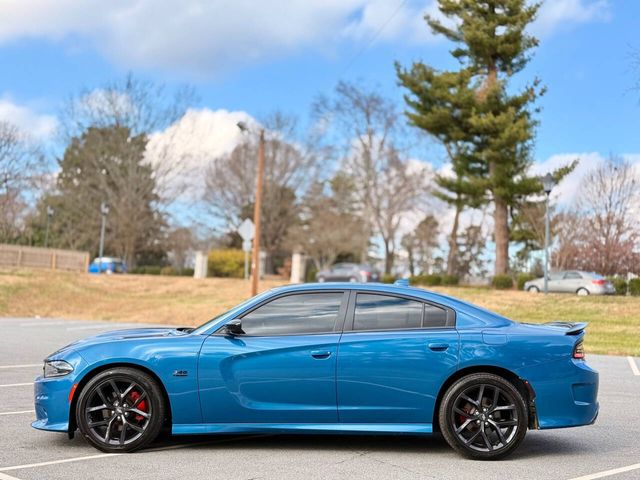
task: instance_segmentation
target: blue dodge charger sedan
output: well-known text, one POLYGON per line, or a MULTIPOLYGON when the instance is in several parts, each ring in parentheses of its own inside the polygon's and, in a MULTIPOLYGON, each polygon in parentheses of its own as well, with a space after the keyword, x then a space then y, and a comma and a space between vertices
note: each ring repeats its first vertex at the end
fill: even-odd
POLYGON ((144 328, 111 332, 83 339, 65 347, 45 359, 43 375, 35 381, 36 429, 68 433, 70 437, 78 429, 90 444, 105 452, 127 452, 142 448, 154 440, 164 426, 174 434, 261 433, 432 434, 439 431, 450 446, 462 454, 477 459, 499 459, 509 454, 521 443, 528 429, 549 429, 593 424, 598 414, 598 373, 586 364, 583 351, 584 323, 521 324, 457 299, 402 284, 391 285, 326 283, 280 287, 256 296, 197 328, 144 328))

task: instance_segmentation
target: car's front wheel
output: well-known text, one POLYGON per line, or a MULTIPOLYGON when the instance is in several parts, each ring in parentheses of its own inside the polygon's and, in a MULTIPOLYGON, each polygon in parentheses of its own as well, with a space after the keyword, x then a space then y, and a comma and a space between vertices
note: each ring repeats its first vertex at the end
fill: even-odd
POLYGON ((440 429, 447 443, 458 452, 470 458, 486 460, 494 460, 502 458, 514 451, 524 438, 528 427, 528 414, 525 401, 520 393, 510 382, 499 376, 487 373, 477 373, 461 378, 446 391, 439 410, 439 421, 440 429))
POLYGON ((137 369, 122 367, 102 371, 90 380, 81 391, 76 407, 76 418, 79 429, 88 442, 104 452, 130 452, 146 446, 157 437, 163 424, 165 416, 165 402, 159 386, 151 376, 137 369))
POLYGON ((530 293, 539 293, 540 291, 538 287, 534 286, 531 286, 526 290, 530 293))

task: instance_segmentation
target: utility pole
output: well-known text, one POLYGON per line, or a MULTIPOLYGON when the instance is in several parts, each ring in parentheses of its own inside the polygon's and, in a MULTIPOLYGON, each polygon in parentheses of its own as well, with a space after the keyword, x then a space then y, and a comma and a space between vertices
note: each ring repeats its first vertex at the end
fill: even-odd
POLYGON ((51 206, 47 206, 46 212, 47 216, 46 229, 44 245, 45 248, 48 248, 49 232, 50 228, 50 224, 54 211, 52 207, 51 206))
POLYGON ((261 210, 264 170, 265 140, 264 129, 261 129, 260 133, 258 155, 256 185, 256 193, 254 209, 254 220, 255 229, 253 241, 252 264, 252 276, 251 293, 254 297, 258 292, 258 284, 260 273, 259 257, 260 247, 261 223, 261 210))
POLYGON ((102 202, 100 207, 102 219, 101 228, 99 250, 99 273, 102 273, 102 261, 104 250, 104 241, 106 225, 106 217, 109 212, 109 207, 106 202, 102 202))
MULTIPOLYGON (((255 230, 254 231, 251 270, 251 293, 253 297, 258 293, 258 285, 260 272, 259 263, 260 243, 261 221, 261 209, 264 171, 265 141, 265 130, 261 129, 259 135, 259 142, 256 181, 254 212, 254 216, 253 221, 255 230)), ((243 132, 251 132, 250 128, 242 121, 237 123, 238 128, 243 132)))

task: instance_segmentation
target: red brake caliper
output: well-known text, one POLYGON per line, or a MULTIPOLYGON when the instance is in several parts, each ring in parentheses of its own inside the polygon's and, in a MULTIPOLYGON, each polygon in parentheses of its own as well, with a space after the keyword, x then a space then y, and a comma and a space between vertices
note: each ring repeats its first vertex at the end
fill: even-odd
MULTIPOLYGON (((138 409, 146 413, 148 411, 147 408, 146 400, 142 400, 137 406, 137 410, 138 409)), ((137 391, 132 391, 130 394, 132 404, 136 402, 140 395, 137 391)), ((144 417, 141 415, 137 415, 134 417, 136 421, 141 421, 144 417)))

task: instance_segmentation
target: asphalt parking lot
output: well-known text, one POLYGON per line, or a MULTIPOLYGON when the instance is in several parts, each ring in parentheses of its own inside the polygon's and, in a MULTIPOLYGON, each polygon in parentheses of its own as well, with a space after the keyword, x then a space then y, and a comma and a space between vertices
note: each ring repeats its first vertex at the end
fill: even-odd
POLYGON ((360 479, 538 479, 542 478, 591 480, 597 478, 640 479, 640 358, 587 355, 588 362, 600 371, 600 416, 594 426, 552 431, 530 431, 517 452, 506 460, 498 462, 482 462, 466 460, 455 454, 440 437, 378 436, 246 436, 172 437, 163 439, 145 451, 122 455, 104 454, 89 446, 79 436, 69 441, 66 435, 36 431, 29 426, 33 418, 32 380, 41 370, 41 361, 47 355, 73 340, 104 331, 136 326, 121 323, 71 321, 58 319, 0 318, 1 337, 0 356, 0 480, 26 479, 171 479, 178 478, 199 479, 360 479))

